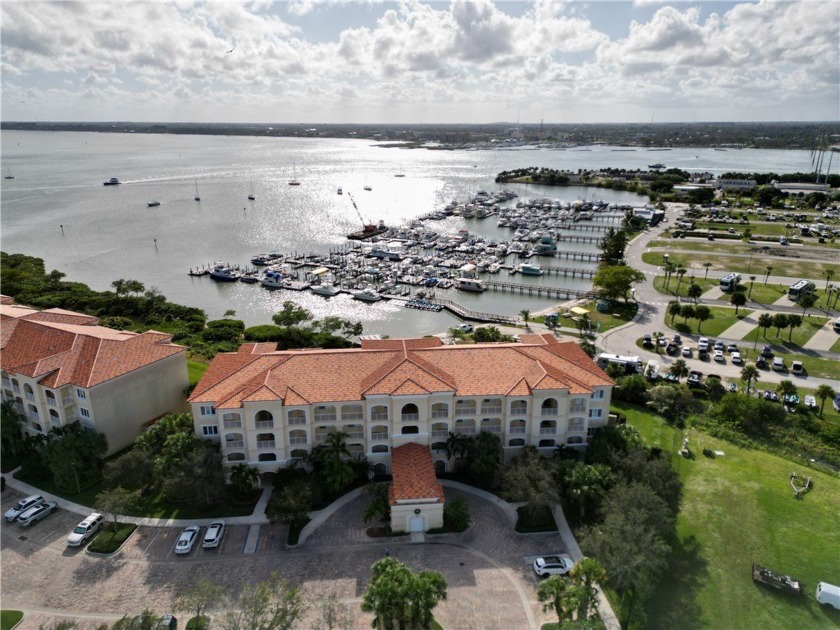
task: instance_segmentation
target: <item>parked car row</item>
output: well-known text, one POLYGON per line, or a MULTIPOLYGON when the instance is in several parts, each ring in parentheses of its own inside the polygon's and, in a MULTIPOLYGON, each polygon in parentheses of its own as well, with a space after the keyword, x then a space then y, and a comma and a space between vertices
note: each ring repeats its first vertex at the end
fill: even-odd
MULTIPOLYGON (((196 525, 192 525, 185 528, 180 535, 175 546, 175 553, 179 555, 185 555, 190 553, 193 549, 201 533, 201 528, 196 525)), ((219 520, 211 523, 206 530, 202 542, 202 548, 209 549, 218 548, 222 541, 226 531, 226 525, 225 521, 219 520)))
POLYGON ((26 528, 41 520, 47 516, 57 511, 59 505, 54 501, 45 501, 41 495, 30 495, 22 499, 14 506, 5 513, 5 518, 7 522, 16 522, 22 527, 26 528))

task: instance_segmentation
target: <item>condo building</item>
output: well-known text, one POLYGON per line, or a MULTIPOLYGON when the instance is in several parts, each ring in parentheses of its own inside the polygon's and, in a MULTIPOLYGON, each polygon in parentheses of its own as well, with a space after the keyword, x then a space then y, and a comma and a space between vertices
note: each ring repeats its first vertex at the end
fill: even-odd
POLYGON ((558 446, 583 447, 598 427, 606 426, 613 382, 574 342, 562 342, 550 335, 523 335, 519 343, 444 345, 439 338, 362 340, 361 348, 276 351, 274 343, 244 343, 236 353, 218 353, 189 398, 197 436, 219 442, 226 464, 246 463, 265 473, 292 464, 337 430, 347 434, 346 446, 354 456, 366 456, 380 474, 391 474, 391 450, 410 442, 430 447, 435 472, 441 473, 451 468, 443 449, 449 434, 474 435, 484 430, 500 437, 506 457, 514 456, 527 444, 549 453, 558 446))

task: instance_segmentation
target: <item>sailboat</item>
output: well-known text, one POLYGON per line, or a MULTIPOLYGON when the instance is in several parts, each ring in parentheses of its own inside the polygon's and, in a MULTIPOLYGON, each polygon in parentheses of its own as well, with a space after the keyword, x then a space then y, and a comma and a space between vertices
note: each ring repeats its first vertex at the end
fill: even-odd
POLYGON ((4 178, 8 180, 14 179, 14 176, 11 174, 10 167, 8 169, 8 174, 4 178))
POLYGON ((250 184, 250 192, 248 196, 248 199, 251 200, 255 200, 255 195, 253 189, 253 184, 251 179, 250 184))
POLYGON ((195 180, 195 195, 194 200, 196 201, 200 201, 200 198, 198 190, 197 181, 197 177, 195 180))
POLYGON ((363 187, 363 190, 368 191, 372 191, 372 187, 366 181, 363 187))
POLYGON ((293 178, 287 183, 291 186, 299 186, 301 182, 297 180, 296 175, 296 166, 293 165, 293 178))
POLYGON ((402 178, 405 177, 405 174, 402 168, 401 168, 393 175, 398 178, 402 178))

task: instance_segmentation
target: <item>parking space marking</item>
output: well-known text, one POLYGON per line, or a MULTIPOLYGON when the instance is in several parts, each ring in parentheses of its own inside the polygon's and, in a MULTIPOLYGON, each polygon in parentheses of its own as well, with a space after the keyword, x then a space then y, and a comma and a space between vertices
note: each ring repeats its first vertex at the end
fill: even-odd
POLYGON ((145 556, 149 548, 154 542, 157 538, 161 531, 163 531, 162 528, 157 528, 155 533, 150 542, 147 544, 142 553, 145 556))
POLYGON ((42 536, 41 539, 42 541, 47 539, 49 537, 56 533, 60 530, 65 528, 66 527, 62 524, 60 525, 59 525, 42 536))

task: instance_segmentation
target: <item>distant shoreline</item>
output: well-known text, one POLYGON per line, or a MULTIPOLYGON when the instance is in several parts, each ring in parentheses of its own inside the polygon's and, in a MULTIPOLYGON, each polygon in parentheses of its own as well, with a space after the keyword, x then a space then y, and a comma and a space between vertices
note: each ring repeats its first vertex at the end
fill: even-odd
POLYGON ((216 135, 229 136, 360 139, 379 143, 386 148, 445 150, 452 149, 516 147, 536 147, 566 148, 597 145, 619 146, 627 150, 654 150, 692 148, 806 150, 825 149, 838 130, 836 122, 665 123, 593 124, 518 124, 512 123, 419 125, 381 124, 306 124, 204 123, 157 123, 124 121, 78 122, 44 121, 36 122, 0 121, 0 131, 50 131, 106 133, 216 135))

